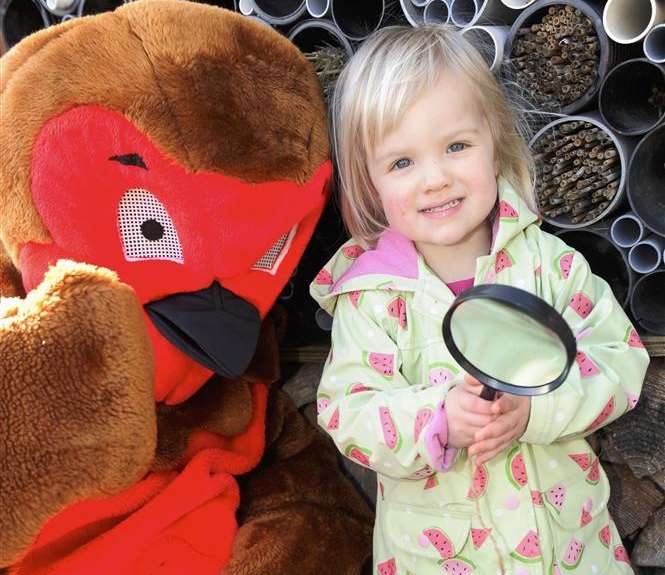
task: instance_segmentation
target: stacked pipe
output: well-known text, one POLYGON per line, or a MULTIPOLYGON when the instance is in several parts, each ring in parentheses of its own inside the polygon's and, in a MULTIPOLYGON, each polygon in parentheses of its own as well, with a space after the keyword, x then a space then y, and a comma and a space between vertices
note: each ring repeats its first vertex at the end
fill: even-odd
POLYGON ((608 130, 590 117, 579 116, 574 119, 555 121, 544 128, 534 137, 531 146, 535 154, 537 174, 536 196, 539 208, 545 220, 560 227, 575 227, 596 222, 608 212, 623 192, 625 161, 621 146, 608 130))
POLYGON ((518 27, 512 31, 512 42, 509 63, 518 85, 526 87, 539 108, 550 111, 571 111, 574 104, 588 92, 593 90, 599 79, 601 44, 594 24, 587 14, 570 4, 556 4, 534 11, 534 18, 516 23, 518 27))

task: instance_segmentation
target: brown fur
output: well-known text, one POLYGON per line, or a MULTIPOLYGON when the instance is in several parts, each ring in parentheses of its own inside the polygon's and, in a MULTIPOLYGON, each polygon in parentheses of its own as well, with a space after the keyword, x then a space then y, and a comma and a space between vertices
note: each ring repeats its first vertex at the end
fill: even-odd
POLYGON ((0 531, 2 538, 0 565, 10 564, 32 539, 46 520, 72 501, 115 493, 132 485, 146 473, 154 454, 156 434, 152 355, 142 311, 132 289, 119 282, 113 273, 90 266, 62 261, 49 271, 43 283, 23 300, 17 298, 2 300, 0 307, 0 403, 4 415, 0 416, 0 486, 0 509, 13 509, 14 513, 0 513, 0 531))
POLYGON ((30 160, 36 136, 46 121, 79 103, 97 104, 122 113, 140 129, 149 135, 158 147, 193 171, 217 171, 252 182, 282 179, 303 182, 311 176, 317 166, 329 156, 325 112, 316 76, 303 55, 296 56, 287 39, 275 34, 266 34, 259 23, 214 7, 171 0, 142 0, 139 5, 130 5, 92 19, 73 20, 37 36, 2 57, 0 102, 3 127, 0 137, 0 157, 4 158, 0 179, 0 205, 8 210, 0 222, 0 239, 16 264, 19 241, 49 242, 49 236, 33 206, 30 194, 30 160), (233 78, 233 82, 219 82, 224 77, 233 78), (270 130, 263 119, 270 116, 270 130), (67 69, 66 81, 60 72, 67 69))
POLYGON ((373 516, 366 504, 347 479, 339 472, 335 449, 331 441, 313 428, 297 410, 283 392, 274 389, 270 397, 271 426, 267 433, 268 448, 260 466, 241 482, 242 496, 239 518, 242 525, 235 542, 232 558, 223 575, 289 574, 298 573, 305 575, 359 575, 362 562, 371 560, 371 540, 373 516))

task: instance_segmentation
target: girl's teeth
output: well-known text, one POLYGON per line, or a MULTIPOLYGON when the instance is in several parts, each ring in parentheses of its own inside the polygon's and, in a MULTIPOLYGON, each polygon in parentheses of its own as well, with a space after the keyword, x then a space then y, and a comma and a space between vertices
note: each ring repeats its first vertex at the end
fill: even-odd
POLYGON ((440 206, 424 210, 424 212, 429 213, 440 211, 441 211, 455 207, 459 204, 461 200, 457 199, 456 199, 441 206, 440 206))

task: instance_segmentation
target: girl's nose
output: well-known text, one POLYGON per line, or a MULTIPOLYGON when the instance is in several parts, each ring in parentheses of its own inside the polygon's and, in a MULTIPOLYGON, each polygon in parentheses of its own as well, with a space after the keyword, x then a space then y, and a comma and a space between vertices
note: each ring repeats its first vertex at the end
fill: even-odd
POLYGON ((439 159, 436 159, 428 162, 424 176, 424 187, 426 192, 437 191, 448 185, 450 178, 449 170, 447 169, 443 160, 439 159))

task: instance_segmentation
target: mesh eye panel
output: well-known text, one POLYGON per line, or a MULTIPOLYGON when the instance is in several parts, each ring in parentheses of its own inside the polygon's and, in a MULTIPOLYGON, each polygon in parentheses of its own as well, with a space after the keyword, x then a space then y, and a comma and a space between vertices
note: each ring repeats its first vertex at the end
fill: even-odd
POLYGON ((125 260, 132 261, 151 260, 155 259, 173 261, 181 264, 184 262, 181 245, 173 223, 162 203, 152 194, 145 189, 129 189, 121 199, 118 206, 118 225, 123 245, 125 260), (158 239, 147 239, 142 230, 142 225, 152 219, 160 225, 164 231, 158 239))
POLYGON ((253 265, 251 269, 257 271, 263 271, 274 275, 277 271, 281 262, 287 254, 294 236, 297 230, 297 224, 288 232, 281 236, 261 258, 253 265))

